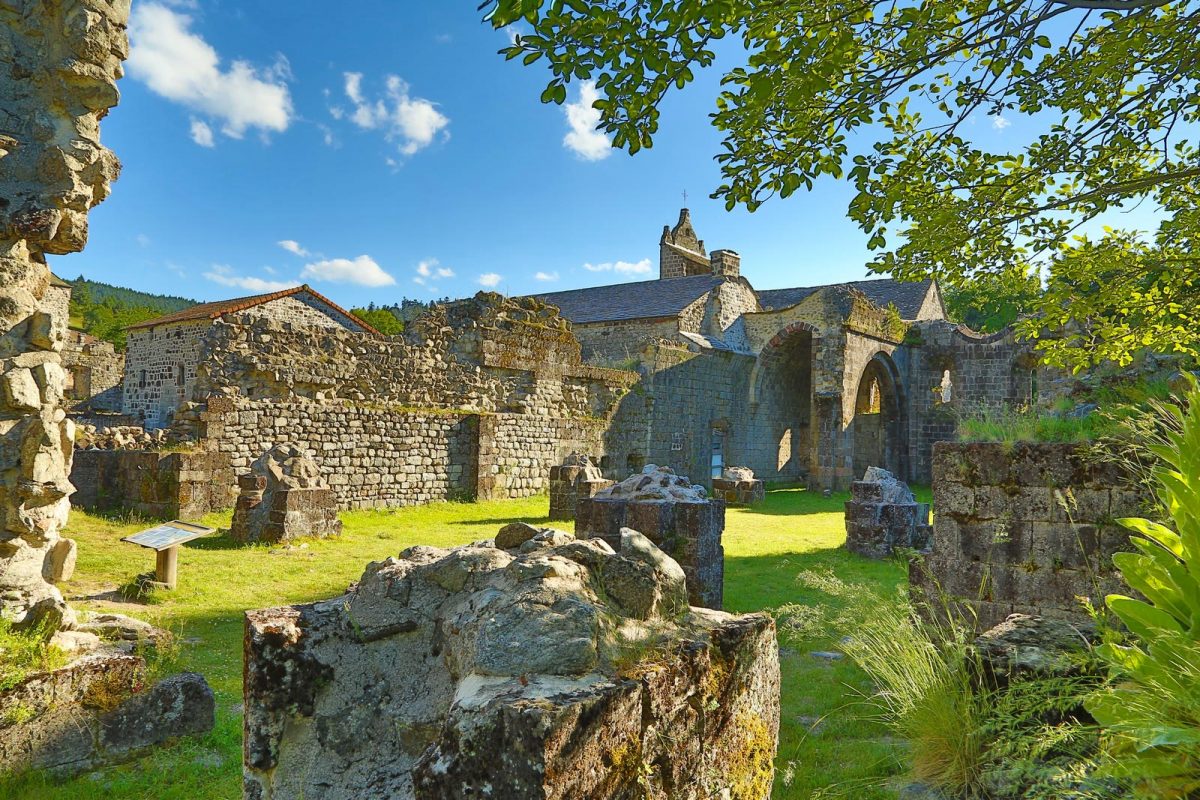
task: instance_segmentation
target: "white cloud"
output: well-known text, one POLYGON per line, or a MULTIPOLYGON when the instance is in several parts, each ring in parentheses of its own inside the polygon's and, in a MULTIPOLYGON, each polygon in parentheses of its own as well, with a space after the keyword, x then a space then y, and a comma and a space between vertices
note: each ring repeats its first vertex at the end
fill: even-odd
POLYGON ((627 262, 623 261, 609 262, 605 262, 597 264, 587 263, 583 265, 586 270, 594 272, 606 272, 610 271, 625 274, 643 274, 650 273, 652 269, 650 259, 647 258, 637 262, 627 262))
POLYGON ((992 118, 992 127, 997 130, 1003 130, 1007 128, 1011 125, 1011 121, 1000 115, 998 115, 992 118))
POLYGON ((496 273, 486 273, 479 275, 477 280, 480 285, 489 288, 493 288, 499 285, 503 279, 501 275, 496 273))
POLYGON ((295 240, 281 240, 277 242, 280 247, 289 252, 301 257, 306 257, 312 254, 295 240))
POLYGON ((208 148, 215 147, 214 136, 211 127, 203 121, 192 117, 190 124, 190 134, 192 139, 197 145, 208 148))
MULTIPOLYGON (((292 120, 293 108, 287 80, 291 77, 287 60, 280 55, 272 66, 257 68, 243 60, 233 60, 226 69, 222 69, 220 56, 210 44, 189 29, 193 18, 159 3, 135 3, 129 31, 132 44, 129 62, 130 73, 157 94, 218 122, 222 133, 233 138, 241 138, 248 128, 264 133, 285 131, 292 120)), ((204 120, 192 120, 192 139, 203 146, 211 146, 212 130, 204 120)))
POLYGON ((427 259, 419 262, 415 270, 416 275, 413 279, 414 283, 423 286, 427 286, 432 289, 434 284, 441 279, 455 277, 455 273, 452 269, 440 266, 438 259, 427 259))
POLYGON ((267 274, 273 275, 277 274, 277 270, 270 266, 264 266, 263 269, 267 274))
POLYGON ((348 283, 370 287, 378 287, 396 284, 395 279, 385 271, 368 255, 361 255, 353 259, 339 258, 327 259, 307 264, 301 272, 301 278, 338 283, 348 283))
POLYGON ((535 279, 539 281, 550 282, 557 281, 559 278, 559 273, 556 271, 548 273, 543 271, 539 271, 535 273, 535 279))
POLYGON ((601 160, 612 154, 611 140, 606 135, 596 129, 600 122, 600 111, 591 106, 600 97, 593 81, 585 81, 580 84, 579 99, 573 103, 567 103, 564 108, 570 130, 564 137, 563 144, 582 158, 589 161, 601 160))
POLYGON ((238 276, 229 265, 213 264, 211 270, 204 273, 204 278, 224 286, 234 287, 254 292, 264 293, 278 291, 299 285, 299 281, 272 281, 250 276, 238 276))
POLYGON ((432 274, 431 264, 437 264, 436 260, 430 261, 423 261, 419 263, 416 270, 418 274, 423 277, 430 277, 432 274))
POLYGON ((525 32, 518 26, 514 24, 510 24, 503 29, 509 39, 510 43, 515 45, 519 36, 525 35, 525 32))
POLYGON ((455 272, 451 269, 442 267, 437 268, 437 278, 451 278, 455 276, 455 272))
MULTIPOLYGON (((451 120, 438 110, 435 103, 423 98, 411 97, 407 83, 395 75, 387 75, 385 96, 372 101, 363 94, 363 73, 345 72, 344 77, 344 93, 354 107, 347 117, 357 126, 366 130, 383 130, 388 141, 396 143, 401 154, 410 156, 431 144, 440 134, 444 141, 450 135, 446 128, 451 120)), ((347 113, 336 106, 329 111, 336 120, 347 113)))
POLYGON ((142 247, 146 247, 151 244, 151 240, 149 236, 143 233, 138 233, 135 237, 137 244, 142 247))

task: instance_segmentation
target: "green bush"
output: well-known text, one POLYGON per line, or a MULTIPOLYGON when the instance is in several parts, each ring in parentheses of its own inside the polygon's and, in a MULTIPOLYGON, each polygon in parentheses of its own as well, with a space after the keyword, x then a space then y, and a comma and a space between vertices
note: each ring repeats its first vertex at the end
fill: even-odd
POLYGON ((1007 408, 982 407, 963 414, 958 418, 958 438, 963 441, 1004 442, 1011 444, 1017 442, 1090 442, 1106 433, 1113 423, 1107 418, 1092 414, 1080 417, 1066 416, 1066 412, 1075 404, 1065 401, 1048 411, 1029 407, 1007 408))
POLYGON ((0 617, 0 692, 10 689, 22 682, 30 673, 41 671, 52 670, 64 665, 68 660, 67 656, 61 649, 49 644, 48 639, 55 632, 42 625, 29 630, 14 630, 11 620, 0 617))
POLYGON ((1159 498, 1170 517, 1173 528, 1145 519, 1130 518, 1119 521, 1136 534, 1129 539, 1138 551, 1113 555, 1113 559, 1126 583, 1145 597, 1145 601, 1115 594, 1107 598, 1108 607, 1127 627, 1133 640, 1129 644, 1109 643, 1100 648, 1100 655, 1108 661, 1121 683, 1089 699, 1087 708, 1102 726, 1115 759, 1109 772, 1132 780, 1140 796, 1162 798, 1190 798, 1200 791, 1200 548, 1200 384, 1191 378, 1186 410, 1175 404, 1164 407, 1179 423, 1176 429, 1163 432, 1165 443, 1148 445, 1151 452, 1162 461, 1156 472, 1159 498))

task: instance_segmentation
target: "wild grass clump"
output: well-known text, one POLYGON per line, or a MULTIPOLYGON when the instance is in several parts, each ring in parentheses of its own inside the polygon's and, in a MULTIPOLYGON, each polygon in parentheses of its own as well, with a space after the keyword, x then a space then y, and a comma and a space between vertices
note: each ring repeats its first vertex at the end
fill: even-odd
POLYGON ((1073 417, 1067 414, 1075 405, 1067 401, 1047 410, 1028 407, 1009 408, 983 407, 964 413, 958 419, 958 436, 961 441, 1002 442, 1012 445, 1018 442, 1056 442, 1079 443, 1092 441, 1111 430, 1112 422, 1108 418, 1093 414, 1073 417))
POLYGON ((52 670, 65 665, 70 657, 62 650, 48 642, 54 631, 44 622, 28 630, 16 630, 9 619, 0 618, 0 692, 6 691, 21 683, 26 677, 36 672, 52 670))

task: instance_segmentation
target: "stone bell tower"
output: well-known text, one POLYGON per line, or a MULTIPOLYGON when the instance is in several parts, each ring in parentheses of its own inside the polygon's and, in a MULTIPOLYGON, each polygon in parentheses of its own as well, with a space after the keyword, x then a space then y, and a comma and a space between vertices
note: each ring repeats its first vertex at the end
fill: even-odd
POLYGON ((683 207, 680 211, 679 219, 674 228, 665 226, 660 240, 660 279, 706 274, 711 273, 711 266, 702 240, 698 239, 691 222, 689 209, 683 207))

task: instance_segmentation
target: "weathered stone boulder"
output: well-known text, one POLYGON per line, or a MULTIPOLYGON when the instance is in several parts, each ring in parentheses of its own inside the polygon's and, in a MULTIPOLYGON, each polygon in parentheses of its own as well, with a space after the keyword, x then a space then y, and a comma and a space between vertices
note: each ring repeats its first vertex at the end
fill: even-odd
POLYGON ((578 540, 562 531, 508 529, 509 550, 487 541, 452 549, 412 547, 396 558, 371 565, 343 597, 308 605, 248 612, 245 647, 245 797, 249 800, 455 798, 590 800, 647 796, 679 798, 769 798, 778 722, 778 657, 772 620, 762 615, 738 616, 687 606, 684 571, 642 535, 625 529, 615 549, 600 539, 578 540))
POLYGON ((1099 641, 1095 625, 1089 621, 1048 618, 1023 614, 1012 614, 1003 622, 978 636, 973 643, 984 672, 995 684, 1004 685, 1014 678, 1037 676, 1065 676, 1079 674, 1082 654, 1099 641))
POLYGON ((31 769, 44 770, 56 774, 72 774, 129 760, 154 746, 182 736, 208 732, 214 725, 214 695, 201 675, 185 672, 147 687, 145 662, 140 656, 104 649, 79 658, 61 669, 33 674, 0 695, 0 771, 17 773, 31 769))
POLYGON ((308 536, 325 537, 342 533, 342 524, 337 515, 337 496, 322 478, 319 467, 298 448, 291 445, 275 445, 252 464, 250 473, 238 477, 240 491, 231 526, 231 536, 241 541, 278 542, 308 536))
POLYGON ((713 479, 713 494, 725 501, 727 505, 750 505, 765 501, 766 495, 764 481, 754 478, 754 472, 746 467, 729 466, 723 470, 722 477, 713 479))
POLYGON ((602 490, 612 486, 612 481, 605 479, 599 467, 594 464, 588 456, 573 452, 560 465, 551 466, 549 480, 550 508, 549 519, 554 520, 570 520, 575 518, 578 499, 590 498, 602 490))
POLYGON ((861 555, 878 559, 890 557, 897 548, 926 552, 932 547, 933 537, 928 504, 918 503, 905 483, 886 470, 870 466, 862 479, 851 484, 851 500, 845 503, 846 549, 861 555))
POLYGON ((692 484, 687 477, 676 475, 670 468, 648 465, 640 472, 590 498, 580 499, 575 530, 580 538, 600 538, 615 546, 620 542, 622 528, 628 527, 641 532, 677 562, 686 573, 691 605, 720 609, 723 602, 723 547, 721 542, 725 521, 725 502, 719 498, 709 499, 703 486, 692 484))

